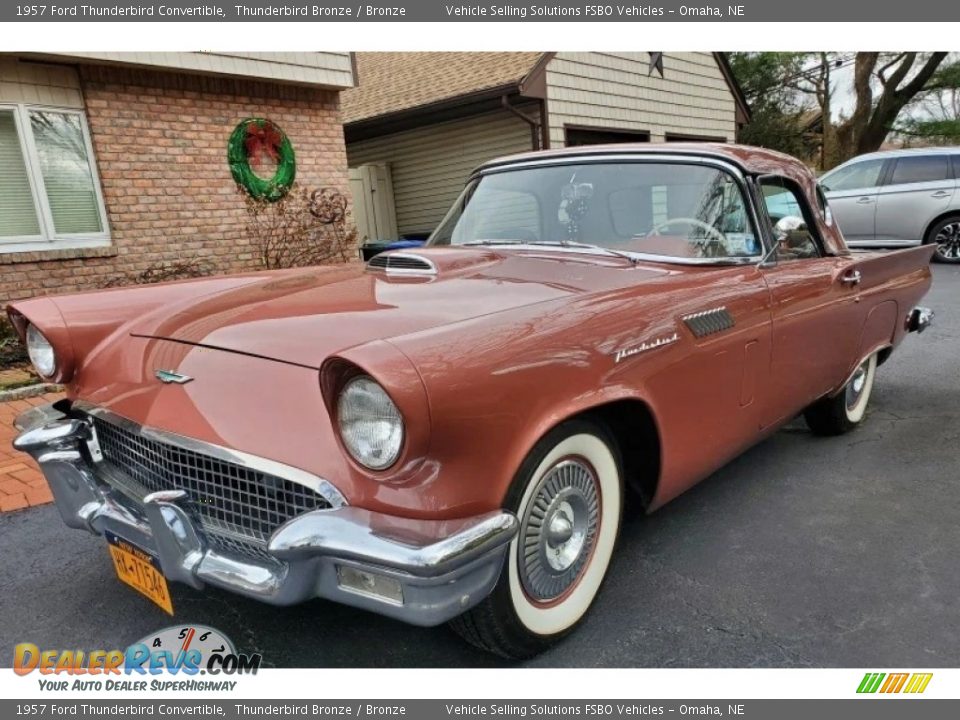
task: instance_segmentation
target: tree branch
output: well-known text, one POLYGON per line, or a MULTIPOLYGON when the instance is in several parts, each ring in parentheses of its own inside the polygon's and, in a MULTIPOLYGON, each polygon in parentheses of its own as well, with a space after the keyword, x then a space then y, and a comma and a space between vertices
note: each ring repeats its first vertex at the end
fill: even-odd
POLYGON ((877 73, 885 92, 888 90, 895 91, 907 75, 912 68, 917 56, 917 52, 905 52, 897 55, 891 63, 889 63, 877 73), (896 65, 896 68, 889 79, 885 78, 882 73, 888 68, 896 65))
POLYGON ((932 53, 918 73, 901 89, 895 92, 897 95, 908 100, 916 95, 923 90, 926 84, 933 76, 936 71, 948 54, 947 52, 936 52, 932 53))

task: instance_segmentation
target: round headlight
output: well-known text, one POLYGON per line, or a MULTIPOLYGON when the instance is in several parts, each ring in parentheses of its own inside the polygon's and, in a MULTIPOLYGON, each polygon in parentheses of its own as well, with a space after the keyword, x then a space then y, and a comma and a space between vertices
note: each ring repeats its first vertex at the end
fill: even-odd
POLYGON ((403 443, 403 421, 399 411, 384 389, 369 376, 359 376, 350 380, 344 387, 340 394, 337 407, 339 429, 345 446, 355 460, 374 471, 388 468, 398 457, 403 443))
POLYGON ((35 369, 43 378, 52 378, 56 371, 56 358, 54 349, 47 339, 34 325, 30 324, 27 329, 26 336, 26 343, 29 357, 35 369))

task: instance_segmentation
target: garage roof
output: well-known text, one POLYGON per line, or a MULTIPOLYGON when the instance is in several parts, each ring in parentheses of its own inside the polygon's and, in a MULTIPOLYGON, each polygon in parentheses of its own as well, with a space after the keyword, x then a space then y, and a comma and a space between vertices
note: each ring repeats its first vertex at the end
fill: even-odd
MULTIPOLYGON (((532 87, 554 53, 540 52, 369 52, 355 54, 357 86, 341 93, 341 106, 344 124, 367 124, 375 119, 429 111, 454 101, 468 102, 471 97, 501 91, 505 94, 519 92, 536 95, 537 90, 532 87)), ((746 122, 749 117, 749 110, 723 53, 713 53, 737 103, 739 121, 746 122)))
POLYGON ((517 86, 535 66, 544 54, 539 52, 372 52, 356 54, 358 86, 342 94, 341 101, 344 123, 350 123, 500 87, 517 86))

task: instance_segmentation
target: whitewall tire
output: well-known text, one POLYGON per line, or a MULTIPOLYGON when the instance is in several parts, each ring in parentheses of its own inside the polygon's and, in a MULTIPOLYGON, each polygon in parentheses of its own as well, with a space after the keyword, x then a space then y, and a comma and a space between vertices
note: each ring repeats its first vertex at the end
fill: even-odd
POLYGON ((501 577, 491 596, 471 611, 452 622, 453 627, 470 642, 505 657, 518 658, 534 655, 566 635, 583 619, 597 595, 609 566, 620 527, 623 498, 621 464, 615 444, 601 426, 580 419, 564 423, 538 442, 521 467, 507 495, 505 506, 517 514, 521 529, 511 543, 501 577))
POLYGON ((810 406, 804 413, 805 420, 814 433, 820 435, 839 435, 854 429, 864 420, 874 384, 877 366, 877 353, 873 353, 859 364, 840 392, 832 397, 825 398, 810 406))

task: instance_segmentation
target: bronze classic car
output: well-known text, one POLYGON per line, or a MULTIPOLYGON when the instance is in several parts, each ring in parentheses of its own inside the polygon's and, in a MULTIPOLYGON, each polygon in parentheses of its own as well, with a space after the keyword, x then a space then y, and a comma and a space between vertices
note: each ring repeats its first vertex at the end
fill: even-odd
POLYGON ((878 368, 909 332, 923 330, 933 315, 916 304, 930 287, 930 246, 888 253, 850 253, 811 172, 796 160, 771 152, 738 146, 699 145, 581 147, 498 159, 481 167, 423 249, 380 254, 366 264, 247 274, 28 300, 8 309, 42 377, 66 384, 68 399, 21 416, 17 447, 32 454, 45 472, 66 525, 104 535, 121 579, 173 612, 167 581, 216 586, 279 606, 321 597, 425 626, 449 621, 468 641, 507 657, 525 657, 543 650, 581 622, 598 593, 616 543, 626 493, 652 512, 802 412, 814 434, 834 436, 862 423, 878 368))

